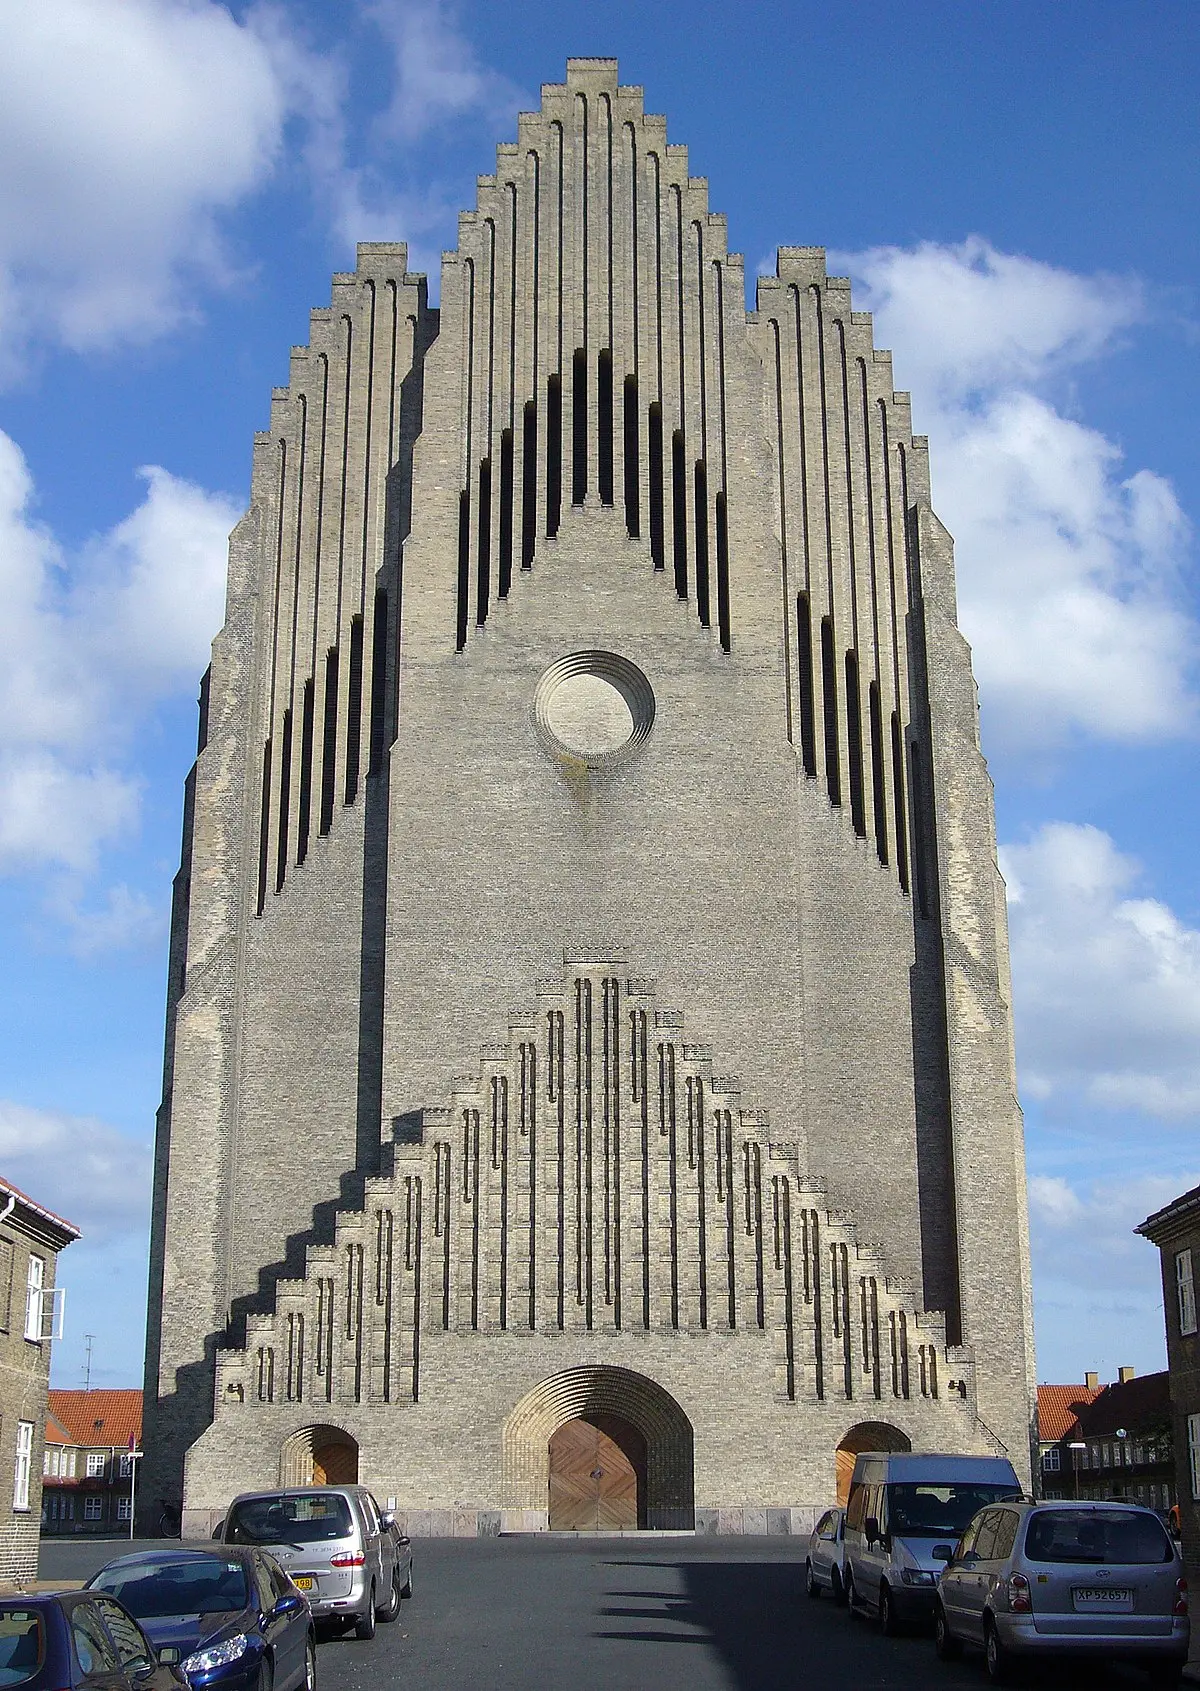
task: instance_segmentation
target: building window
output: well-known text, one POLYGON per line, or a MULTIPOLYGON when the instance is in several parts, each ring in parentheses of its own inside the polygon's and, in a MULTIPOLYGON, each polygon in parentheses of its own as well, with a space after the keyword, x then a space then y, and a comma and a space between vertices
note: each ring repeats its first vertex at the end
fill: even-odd
POLYGON ((130 1479, 132 1472, 133 1458, 130 1454, 126 1453, 120 1456, 119 1461, 119 1477, 123 1479, 130 1479))
POLYGON ((103 1519, 103 1497, 94 1495, 84 1497, 84 1505, 83 1518, 88 1521, 95 1521, 103 1519))
POLYGON ((14 1477, 13 1510, 29 1510, 29 1503, 34 1427, 33 1422, 17 1421, 16 1461, 14 1477))
POLYGON ((117 1520, 127 1522, 131 1519, 132 1513, 132 1500, 128 1497, 120 1497, 117 1501, 117 1520))
POLYGON ((1185 1335, 1197 1332, 1197 1312, 1191 1248, 1175 1254, 1175 1264, 1180 1334, 1185 1335))
POLYGON ((105 1472, 106 1458, 104 1452, 87 1452, 86 1461, 86 1477, 91 1478, 102 1478, 105 1472))
POLYGON ((44 1476, 59 1477, 62 1452, 59 1447, 46 1445, 44 1449, 44 1465, 43 1470, 44 1476))
POLYGON ((59 1475, 63 1478, 73 1478, 75 1474, 75 1450, 62 1449, 60 1457, 59 1475))
POLYGON ((45 1264, 44 1259, 31 1253, 28 1266, 24 1337, 31 1342, 41 1342, 43 1335, 43 1316, 45 1264))
POLYGON ((1200 1501, 1200 1413, 1193 1413, 1187 1417, 1187 1436, 1192 1498, 1200 1501))
POLYGON ((75 1515, 75 1498, 70 1493, 60 1496, 59 1505, 59 1518, 63 1521, 74 1521, 75 1515))
POLYGON ((1043 1451, 1042 1463, 1043 1469, 1048 1472, 1060 1472, 1060 1450, 1056 1447, 1052 1447, 1043 1451))

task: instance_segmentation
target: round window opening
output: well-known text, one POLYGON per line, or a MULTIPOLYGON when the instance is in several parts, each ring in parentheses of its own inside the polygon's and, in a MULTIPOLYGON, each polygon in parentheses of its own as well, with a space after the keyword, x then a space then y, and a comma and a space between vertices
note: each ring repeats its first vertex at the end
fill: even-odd
POLYGON ((634 755, 649 735, 655 716, 655 698, 649 681, 638 667, 615 653, 594 650, 574 653, 559 659, 545 671, 537 686, 534 702, 534 721, 540 738, 550 751, 594 767, 610 767, 634 755))

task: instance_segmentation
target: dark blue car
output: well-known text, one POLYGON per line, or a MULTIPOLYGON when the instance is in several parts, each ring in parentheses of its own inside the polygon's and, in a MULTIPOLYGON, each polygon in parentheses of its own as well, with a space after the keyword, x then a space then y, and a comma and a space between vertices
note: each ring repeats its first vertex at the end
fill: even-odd
POLYGON ((182 1670, 194 1691, 316 1691, 315 1633, 308 1602, 268 1554, 258 1549, 224 1546, 218 1551, 207 1549, 147 1552, 122 1557, 106 1565, 89 1581, 87 1590, 112 1593, 139 1621, 158 1650, 179 1650, 182 1670))
POLYGON ((187 1691, 187 1682, 177 1666, 159 1662, 152 1642, 120 1603, 111 1597, 83 1591, 0 1599, 0 1691, 73 1691, 77 1687, 105 1686, 105 1691, 187 1691))

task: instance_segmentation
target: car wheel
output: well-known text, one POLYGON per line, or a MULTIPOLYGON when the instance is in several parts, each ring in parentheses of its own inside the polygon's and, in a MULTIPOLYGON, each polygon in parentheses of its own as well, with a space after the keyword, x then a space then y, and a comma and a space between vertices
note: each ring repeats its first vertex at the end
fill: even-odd
POLYGON ((367 1641, 375 1637, 376 1625, 376 1616, 375 1587, 372 1582, 369 1594, 368 1601, 364 1609, 356 1618, 354 1624, 354 1630, 355 1638, 362 1641, 367 1641))
POLYGON ((316 1691, 317 1679, 316 1650, 314 1637, 311 1633, 306 1640, 305 1651, 305 1664, 304 1691, 316 1691))
POLYGON ((835 1565, 831 1570, 830 1580, 831 1588, 831 1594, 835 1603, 841 1605, 845 1603, 846 1595, 839 1569, 835 1565))
POLYGON ((850 1617, 857 1620, 860 1616, 856 1589, 852 1573, 847 1573, 845 1585, 846 1593, 846 1601, 850 1617))
POLYGON ((811 1560, 806 1560, 805 1567, 805 1587, 806 1595, 811 1599, 819 1599, 821 1591, 814 1574, 811 1560))
POLYGON ((400 1589, 400 1594, 403 1599, 411 1599, 413 1595, 413 1564, 410 1556, 407 1575, 406 1579, 400 1589))
POLYGON ((935 1652, 941 1661, 951 1661, 960 1658, 962 1651, 961 1643, 950 1633, 943 1605, 939 1602, 935 1605, 934 1628, 935 1652))
POLYGON ((882 1582, 880 1587, 879 1606, 879 1619, 881 1629, 885 1636, 892 1637, 897 1636, 901 1630, 901 1624, 890 1588, 886 1582, 882 1582))
POLYGON ((394 1621, 399 1613, 400 1597, 398 1569, 394 1569, 387 1602, 377 1612, 377 1618, 386 1623, 394 1621))
POLYGON ((985 1619, 984 1640, 985 1667, 989 1681, 994 1684, 1007 1684, 1010 1679, 1010 1661, 1008 1653, 1002 1644, 993 1620, 989 1616, 985 1619))
POLYGON ((269 1657, 264 1654, 260 1664, 257 1682, 256 1691, 273 1691, 273 1683, 274 1677, 273 1666, 269 1657))

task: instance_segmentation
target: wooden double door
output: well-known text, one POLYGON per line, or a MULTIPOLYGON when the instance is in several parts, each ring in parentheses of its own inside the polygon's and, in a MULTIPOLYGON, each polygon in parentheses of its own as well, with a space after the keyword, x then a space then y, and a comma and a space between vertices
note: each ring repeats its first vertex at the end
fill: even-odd
POLYGON ((570 1420, 558 1428, 549 1443, 549 1525, 552 1531, 628 1531, 646 1525, 646 1442, 636 1428, 616 1416, 599 1414, 570 1420))

